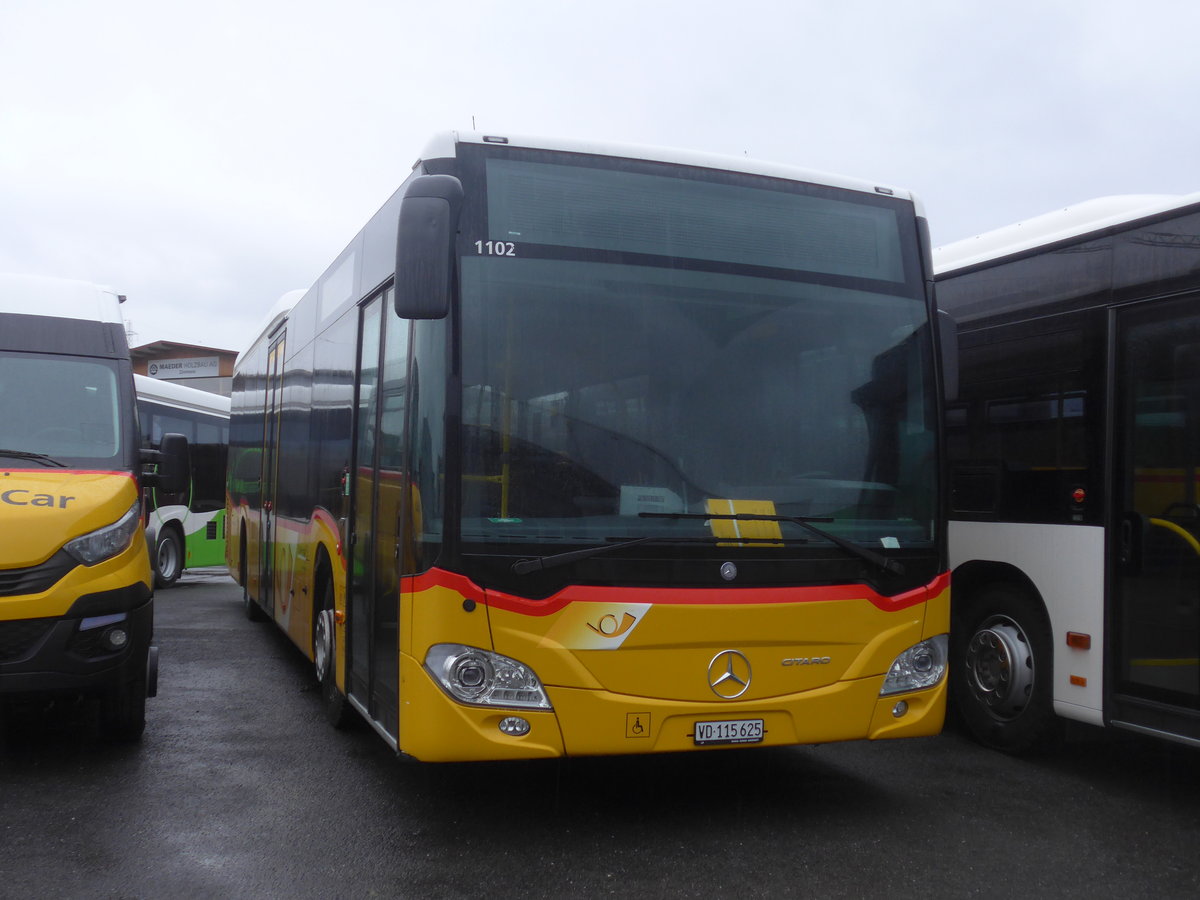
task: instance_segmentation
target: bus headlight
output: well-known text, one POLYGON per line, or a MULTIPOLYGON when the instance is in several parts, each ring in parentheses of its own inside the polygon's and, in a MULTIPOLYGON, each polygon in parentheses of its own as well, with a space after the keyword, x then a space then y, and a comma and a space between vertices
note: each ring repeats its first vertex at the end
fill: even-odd
POLYGON ((947 654, 948 636, 943 634, 923 641, 909 648, 899 655, 892 664, 881 689, 880 696, 925 689, 937 685, 945 676, 947 668, 947 654))
POLYGON ((63 547, 68 553, 82 564, 91 566, 117 555, 127 549, 142 528, 140 512, 140 502, 135 502, 133 506, 116 522, 70 541, 63 547))
POLYGON ((526 666, 513 659, 477 648, 454 644, 438 644, 430 648, 425 659, 425 668, 446 692, 460 702, 476 705, 540 709, 551 709, 551 705, 536 674, 526 666))

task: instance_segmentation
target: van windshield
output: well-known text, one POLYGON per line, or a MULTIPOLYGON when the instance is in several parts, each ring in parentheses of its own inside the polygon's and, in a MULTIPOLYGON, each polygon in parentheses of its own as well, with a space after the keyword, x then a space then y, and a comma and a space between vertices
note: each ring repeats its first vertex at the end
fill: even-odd
MULTIPOLYGON (((118 466, 122 458, 122 437, 120 393, 115 361, 50 354, 6 352, 0 355, 0 450, 13 454, 37 454, 66 465, 118 466)), ((13 465, 14 456, 8 456, 0 465, 13 465)))

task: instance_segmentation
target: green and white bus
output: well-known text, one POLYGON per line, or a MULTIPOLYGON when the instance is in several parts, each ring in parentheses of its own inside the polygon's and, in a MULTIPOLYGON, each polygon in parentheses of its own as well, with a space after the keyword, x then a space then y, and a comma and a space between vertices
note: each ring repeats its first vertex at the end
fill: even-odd
POLYGON ((141 375, 134 375, 138 412, 144 445, 157 450, 164 434, 179 433, 188 437, 191 463, 190 478, 184 490, 173 495, 154 488, 147 491, 147 534, 157 588, 173 585, 185 569, 221 565, 225 563, 225 477, 228 448, 230 398, 141 375))

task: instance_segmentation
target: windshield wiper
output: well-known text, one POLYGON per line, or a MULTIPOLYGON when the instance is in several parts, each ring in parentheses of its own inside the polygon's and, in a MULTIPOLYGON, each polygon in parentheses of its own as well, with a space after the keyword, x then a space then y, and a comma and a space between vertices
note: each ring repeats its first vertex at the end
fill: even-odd
MULTIPOLYGON (((817 527, 813 522, 830 522, 831 518, 785 516, 743 513, 721 514, 650 513, 639 513, 640 518, 660 518, 686 520, 724 520, 790 522, 831 543, 846 552, 870 563, 887 572, 902 574, 905 570, 903 564, 817 527)), ((691 537, 648 536, 617 541, 583 549, 518 561, 510 569, 516 574, 524 574, 565 565, 615 550, 652 542, 663 543, 749 543, 778 544, 778 538, 691 537)))
MULTIPOLYGON (((669 536, 658 535, 615 541, 601 545, 536 558, 520 560, 512 565, 511 570, 516 574, 524 574, 569 564, 573 562, 589 558, 614 550, 652 542, 670 544, 693 543, 704 543, 709 544, 726 540, 726 538, 669 536)), ((746 542, 778 544, 778 539, 742 539, 746 542)))
POLYGON ((607 552, 612 550, 649 542, 660 539, 651 536, 614 542, 598 546, 541 557, 516 561, 511 567, 514 574, 527 574, 532 572, 563 565, 607 552))
POLYGON ((905 569, 902 563, 860 545, 844 539, 816 526, 812 522, 831 522, 831 518, 787 516, 745 513, 717 514, 659 513, 643 512, 638 515, 643 518, 661 518, 687 520, 722 520, 788 522, 795 524, 831 543, 848 553, 866 561, 890 573, 903 574, 905 569))
POLYGON ((0 457, 4 457, 28 460, 40 462, 47 466, 66 467, 66 464, 44 454, 33 452, 0 448, 0 457))

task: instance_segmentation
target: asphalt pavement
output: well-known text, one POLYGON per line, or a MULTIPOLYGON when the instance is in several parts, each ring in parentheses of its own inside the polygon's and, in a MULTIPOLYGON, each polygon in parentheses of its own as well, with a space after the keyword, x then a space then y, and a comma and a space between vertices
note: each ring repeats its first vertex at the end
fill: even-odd
POLYGON ((245 620, 236 584, 219 571, 190 574, 157 597, 156 636, 161 653, 159 696, 149 701, 147 733, 138 745, 101 742, 88 707, 23 710, 5 716, 0 734, 0 898, 108 898, 635 897, 986 897, 1189 898, 1200 895, 1200 756, 1193 750, 1131 735, 1085 730, 1057 749, 1032 759, 1015 759, 983 749, 956 734, 906 741, 524 763, 429 765, 398 757, 366 726, 339 733, 326 724, 308 662, 274 627, 245 620))

